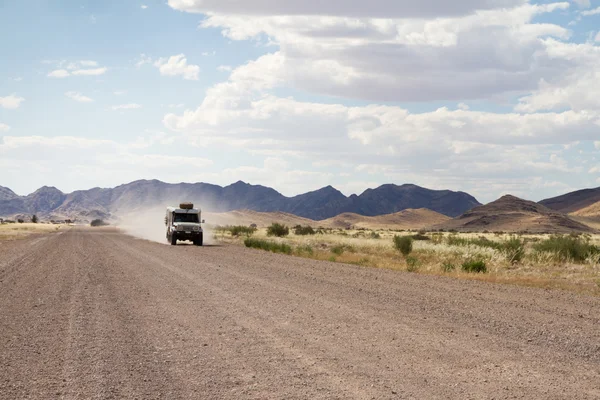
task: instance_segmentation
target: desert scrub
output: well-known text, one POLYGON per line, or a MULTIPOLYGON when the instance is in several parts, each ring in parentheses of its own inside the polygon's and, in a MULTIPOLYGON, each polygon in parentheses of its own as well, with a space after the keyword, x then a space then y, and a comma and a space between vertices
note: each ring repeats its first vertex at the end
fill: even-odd
POLYGON ((371 231, 369 235, 369 238, 374 239, 381 239, 381 235, 377 232, 373 231, 371 231))
POLYGON ((256 232, 257 228, 247 226, 243 226, 239 225, 241 226, 228 226, 222 229, 225 231, 229 231, 232 236, 236 237, 244 235, 247 236, 251 236, 256 232))
POLYGON ((309 245, 301 245, 296 248, 296 253, 300 256, 312 256, 314 253, 313 248, 309 245))
POLYGON ((588 237, 554 235, 549 238, 539 242, 533 246, 537 252, 542 252, 554 254, 559 261, 565 261, 582 262, 586 261, 589 257, 593 257, 600 254, 600 248, 591 244, 588 237))
POLYGON ((352 246, 347 244, 340 244, 334 246, 330 249, 331 253, 336 254, 334 255, 340 256, 346 251, 350 252, 351 253, 355 253, 356 249, 352 246))
POLYGON ((261 249, 267 251, 275 253, 292 254, 292 248, 288 245, 284 243, 280 243, 272 241, 265 240, 253 238, 246 238, 244 241, 245 246, 251 248, 261 249))
POLYGON ((300 225, 298 225, 293 228, 294 230, 294 234, 297 235, 303 235, 301 236, 310 235, 315 235, 316 231, 310 226, 306 226, 304 227, 300 225))
POLYGON ((461 265, 461 269, 466 272, 473 273, 486 273, 487 269, 485 261, 481 260, 469 260, 465 262, 461 265))
POLYGON ((525 248, 524 241, 515 236, 502 243, 502 250, 506 257, 509 262, 513 264, 519 263, 523 258, 525 254, 525 248))
POLYGON ((452 263, 448 262, 444 262, 442 265, 442 271, 447 273, 450 272, 454 271, 456 269, 456 265, 452 263))
POLYGON ((394 247, 402 254, 406 257, 407 256, 412 252, 413 246, 413 238, 409 236, 401 236, 395 235, 393 239, 394 243, 394 247))
POLYGON ((267 236, 271 236, 282 237, 289 235, 289 229, 287 226, 277 223, 273 223, 272 225, 267 228, 267 236))
POLYGON ((407 256, 406 258, 407 270, 409 272, 414 272, 418 271, 420 264, 419 260, 416 258, 411 256, 407 256))

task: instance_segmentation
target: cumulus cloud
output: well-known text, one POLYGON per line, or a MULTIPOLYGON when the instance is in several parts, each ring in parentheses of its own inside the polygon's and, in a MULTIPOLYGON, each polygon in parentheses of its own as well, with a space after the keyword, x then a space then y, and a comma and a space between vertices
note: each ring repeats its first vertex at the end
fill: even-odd
POLYGON ((66 60, 56 62, 50 61, 45 61, 46 64, 55 64, 58 68, 48 73, 47 76, 54 78, 66 78, 72 76, 96 76, 105 74, 109 69, 105 67, 98 67, 98 62, 93 60, 83 60, 71 62, 67 62, 66 60))
POLYGON ((190 80, 198 80, 199 77, 200 67, 196 65, 188 64, 187 59, 184 54, 180 54, 169 57, 168 59, 162 58, 154 62, 154 66, 158 68, 162 76, 181 76, 185 79, 190 80))
POLYGON ((65 78, 71 75, 68 70, 63 69, 60 69, 56 70, 49 72, 47 76, 49 77, 58 78, 65 78))
MULTIPOLYGON (((581 12, 581 15, 586 16, 590 16, 600 14, 600 7, 599 7, 592 10, 588 10, 584 11, 581 12)), ((589 4, 588 5, 589 7, 589 4)))
POLYGON ((142 108, 142 105, 134 103, 127 103, 129 104, 124 104, 112 106, 111 109, 116 111, 119 110, 123 110, 138 109, 142 108))
POLYGON ((4 97, 0 97, 0 107, 8 109, 17 109, 25 99, 14 94, 4 97))
POLYGON ((409 0, 374 0, 366 2, 362 0, 331 0, 327 1, 315 0, 259 0, 253 1, 221 0, 168 0, 168 5, 177 10, 195 13, 222 13, 244 15, 320 15, 335 16, 366 17, 431 18, 449 16, 465 15, 480 10, 495 8, 505 8, 523 4, 527 0, 458 0, 450 2, 443 0, 424 0, 416 2, 409 0))
POLYGON ((2 123, 0 123, 0 132, 7 132, 11 129, 9 125, 2 123))
POLYGON ((548 37, 569 38, 570 31, 556 24, 532 22, 536 16, 567 9, 570 3, 562 2, 539 5, 526 4, 515 8, 480 11, 463 17, 428 19, 359 18, 310 16, 264 16, 251 19, 241 15, 211 14, 202 23, 202 28, 220 28, 225 36, 233 40, 259 39, 266 36, 270 42, 279 46, 278 58, 268 71, 287 85, 322 94, 378 101, 431 101, 476 99, 527 92, 536 88, 540 79, 560 76, 565 70, 561 62, 548 56, 543 39, 548 37))
POLYGON ((77 102, 86 103, 93 102, 94 100, 78 92, 70 91, 65 93, 65 96, 77 102))

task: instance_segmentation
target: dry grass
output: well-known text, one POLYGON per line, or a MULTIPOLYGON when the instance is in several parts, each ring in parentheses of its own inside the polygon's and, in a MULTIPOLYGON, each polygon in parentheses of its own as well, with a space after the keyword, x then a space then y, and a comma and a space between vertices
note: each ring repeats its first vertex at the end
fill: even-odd
MULTIPOLYGON (((538 234, 518 236, 526 242, 523 261, 513 264, 502 251, 491 248, 474 245, 461 246, 447 244, 447 238, 451 233, 444 233, 442 242, 437 244, 432 241, 414 241, 409 262, 393 247, 393 235, 412 235, 416 233, 385 231, 375 231, 380 235, 381 239, 372 239, 370 231, 336 230, 327 233, 308 236, 297 236, 292 233, 286 238, 267 238, 266 229, 259 229, 253 237, 271 240, 291 245, 294 255, 319 260, 353 264, 362 266, 415 272, 432 275, 441 275, 463 279, 472 279, 490 282, 548 288, 562 289, 589 294, 600 295, 600 261, 598 257, 589 259, 580 264, 558 261, 553 254, 534 252, 533 245, 549 236, 538 234), (470 260, 483 260, 486 264, 488 272, 484 274, 467 273, 461 270, 462 263, 470 260)), ((502 242, 510 238, 511 234, 477 233, 460 233, 458 237, 472 239, 484 237, 492 241, 502 242)), ((243 245, 243 238, 235 238, 224 232, 216 234, 216 240, 243 245)), ((595 235, 589 240, 596 245, 600 245, 600 235, 595 235)))
POLYGON ((24 223, 20 224, 17 223, 13 224, 0 224, 0 240, 5 241, 22 239, 34 234, 38 234, 54 232, 63 229, 64 225, 24 223))

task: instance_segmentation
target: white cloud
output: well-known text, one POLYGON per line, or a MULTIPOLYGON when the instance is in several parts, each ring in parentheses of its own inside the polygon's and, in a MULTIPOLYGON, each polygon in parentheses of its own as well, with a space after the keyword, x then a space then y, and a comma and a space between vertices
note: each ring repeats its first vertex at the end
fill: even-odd
POLYGON ((103 68, 87 69, 80 69, 72 71, 72 75, 79 76, 96 76, 105 74, 107 72, 107 68, 105 67, 101 67, 103 68))
POLYGON ((135 66, 139 69, 140 68, 144 65, 147 64, 151 64, 152 62, 152 58, 142 53, 139 58, 136 62, 135 66))
POLYGON ((184 79, 191 80, 198 80, 198 76, 200 71, 200 67, 196 65, 187 64, 187 60, 184 54, 180 54, 178 55, 172 56, 167 59, 163 58, 157 60, 154 64, 163 76, 176 76, 181 75, 184 79))
POLYGON ((458 109, 466 111, 470 110, 470 108, 467 104, 463 103, 459 103, 457 106, 458 109))
POLYGON ((71 99, 78 102, 85 103, 93 102, 94 100, 78 92, 70 91, 65 93, 65 97, 66 96, 71 99))
POLYGON ((230 72, 234 69, 230 66, 226 65, 222 65, 218 67, 217 70, 223 72, 230 72))
POLYGON ((596 149, 600 150, 600 141, 595 141, 594 144, 596 149))
POLYGON ((600 43, 600 30, 595 37, 594 41, 595 39, 595 43, 596 42, 600 43))
POLYGON ((49 77, 58 78, 65 78, 69 76, 70 76, 70 72, 64 69, 58 69, 60 70, 55 70, 50 72, 47 76, 49 77))
POLYGON ((113 92, 113 94, 116 96, 122 96, 128 93, 126 92, 128 91, 122 90, 118 90, 113 92))
POLYGON ((49 64, 55 64, 59 68, 52 71, 47 74, 48 77, 59 78, 65 78, 71 76, 98 76, 106 73, 108 69, 105 67, 98 67, 98 62, 93 60, 84 60, 69 62, 65 61, 67 60, 57 61, 46 60, 42 63, 49 64), (99 68, 92 68, 97 67, 99 68))
POLYGON ((16 77, 12 79, 12 80, 16 82, 20 82, 24 79, 21 77, 16 77))
POLYGON ((600 90, 600 71, 598 67, 600 63, 600 47, 589 43, 580 44, 574 43, 565 43, 550 39, 545 39, 545 44, 549 57, 566 66, 561 75, 547 79, 541 79, 537 89, 530 94, 521 98, 515 110, 522 112, 534 112, 544 110, 558 110, 568 108, 579 110, 596 110, 600 108, 600 97, 596 95, 600 90))
POLYGON ((315 0, 258 0, 252 1, 218 0, 168 0, 168 5, 177 10, 195 13, 223 13, 243 15, 318 15, 364 17, 401 17, 405 18, 424 17, 434 17, 465 15, 480 10, 495 8, 505 8, 523 4, 526 0, 458 0, 450 2, 445 0, 424 0, 416 2, 411 0, 374 0, 366 2, 362 0, 331 0, 327 1, 315 0))
POLYGON ((600 14, 600 7, 590 10, 583 11, 582 10, 581 15, 586 16, 590 16, 600 14))
POLYGON ((141 9, 145 9, 144 10, 148 8, 148 6, 146 5, 141 5, 141 9))
POLYGON ((142 108, 142 105, 134 103, 127 103, 129 104, 116 105, 111 107, 112 110, 121 110, 138 109, 142 108))
POLYGON ((583 8, 587 8, 591 6, 591 4, 590 0, 570 0, 575 3, 580 7, 583 8))
POLYGON ((322 94, 378 101, 428 101, 477 99, 528 92, 536 88, 540 79, 562 76, 565 64, 547 55, 543 39, 548 37, 569 38, 570 31, 556 24, 531 22, 539 15, 567 9, 570 3, 562 2, 542 5, 525 4, 516 8, 482 11, 463 17, 430 19, 381 19, 308 16, 268 16, 251 18, 241 15, 210 14, 202 23, 201 27, 222 29, 223 34, 233 40, 261 39, 266 36, 271 43, 279 46, 277 65, 279 70, 270 69, 262 75, 277 73, 276 78, 283 84, 322 94))
POLYGON ((7 132, 11 129, 9 125, 2 123, 0 123, 0 132, 7 132))
POLYGON ((8 109, 15 109, 19 108, 20 104, 26 99, 19 97, 14 94, 4 97, 0 97, 0 107, 8 109))

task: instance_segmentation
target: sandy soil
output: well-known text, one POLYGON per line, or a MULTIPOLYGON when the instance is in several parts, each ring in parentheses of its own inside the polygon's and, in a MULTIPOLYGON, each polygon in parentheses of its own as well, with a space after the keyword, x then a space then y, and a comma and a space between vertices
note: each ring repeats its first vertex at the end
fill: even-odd
POLYGON ((232 246, 168 246, 128 237, 111 230, 73 229, 67 232, 0 244, 0 399, 186 398, 295 399, 490 399, 519 398, 534 399, 600 399, 600 299, 562 292, 497 285, 373 269, 294 258, 232 246))

